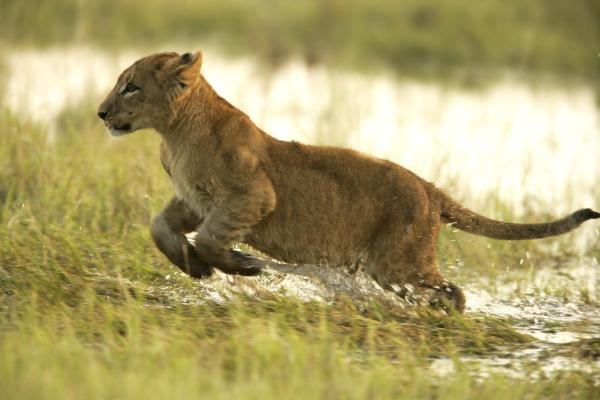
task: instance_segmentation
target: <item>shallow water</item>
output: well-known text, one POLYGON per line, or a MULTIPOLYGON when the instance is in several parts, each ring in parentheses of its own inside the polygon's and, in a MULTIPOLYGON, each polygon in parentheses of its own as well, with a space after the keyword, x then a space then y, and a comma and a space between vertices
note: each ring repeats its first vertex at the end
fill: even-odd
MULTIPOLYGON (((205 53, 204 74, 221 94, 247 113, 257 124, 274 136, 314 143, 344 145, 401 163, 465 201, 465 205, 489 214, 496 210, 489 198, 498 199, 518 216, 528 212, 550 212, 558 217, 583 206, 600 206, 597 186, 600 176, 600 123, 593 90, 582 86, 534 86, 508 79, 479 90, 467 90, 446 85, 400 80, 384 72, 368 76, 320 67, 309 68, 299 62, 292 62, 277 71, 267 71, 253 59, 227 59, 209 48, 205 53)), ((465 276, 460 280, 467 294, 467 312, 475 316, 493 315, 509 319, 516 329, 537 339, 529 349, 503 356, 464 359, 486 367, 481 370, 514 373, 516 366, 541 359, 549 370, 598 367, 598 362, 583 362, 556 351, 557 346, 600 337, 600 310, 582 299, 582 292, 593 301, 598 301, 598 262, 594 259, 577 259, 570 265, 545 267, 534 271, 525 268, 500 274, 492 286, 483 278, 465 276)), ((6 80, 2 103, 19 115, 53 126, 62 111, 70 107, 88 107, 91 115, 104 95, 109 91, 121 70, 142 55, 136 51, 108 53, 89 48, 58 48, 42 51, 11 50, 5 54, 6 80)), ((361 298, 378 296, 406 307, 401 300, 380 288, 364 274, 307 265, 283 272, 272 270, 258 278, 231 277, 220 274, 207 281, 194 282, 195 291, 184 290, 178 283, 184 277, 174 270, 153 294, 171 298, 182 303, 200 303, 208 299, 223 301, 237 293, 280 292, 306 300, 333 301, 338 294, 361 298)), ((588 223, 573 236, 573 249, 582 252, 598 239, 598 224, 588 223)), ((450 360, 434 360, 431 367, 441 374, 454 367, 450 360)))
MULTIPOLYGON (((498 349, 488 355, 460 357, 461 363, 478 366, 470 369, 483 378, 492 373, 500 373, 516 377, 537 378, 529 375, 532 364, 538 373, 542 372, 547 375, 566 370, 575 370, 600 373, 600 358, 594 357, 583 360, 575 357, 572 349, 564 346, 583 346, 587 341, 600 339, 600 311, 596 304, 587 304, 576 297, 577 290, 590 284, 599 285, 593 269, 579 266, 572 269, 583 274, 558 275, 556 269, 548 267, 535 272, 533 281, 527 287, 516 290, 514 281, 522 281, 522 275, 528 271, 512 271, 509 283, 496 285, 493 295, 487 285, 480 280, 470 280, 462 281, 467 299, 466 311, 471 317, 484 319, 494 317, 509 320, 512 326, 521 333, 532 337, 532 341, 517 349, 498 349), (567 285, 574 290, 568 298, 552 293, 552 289, 567 285)), ((176 271, 164 277, 166 283, 148 294, 184 304, 201 304, 208 300, 224 303, 238 294, 252 296, 262 293, 276 293, 294 297, 304 301, 333 302, 340 295, 344 295, 364 304, 373 299, 404 308, 409 312, 414 305, 409 304, 389 292, 383 290, 372 280, 361 272, 352 272, 346 269, 331 269, 326 266, 304 265, 292 267, 273 268, 255 278, 233 277, 217 272, 213 278, 201 281, 194 281, 194 291, 182 290, 180 280, 190 279, 184 274, 176 271)), ((456 372, 456 362, 448 358, 431 359, 430 369, 437 377, 456 372)), ((592 296, 598 296, 595 287, 592 296)), ((583 264, 594 260, 582 260, 583 264)))

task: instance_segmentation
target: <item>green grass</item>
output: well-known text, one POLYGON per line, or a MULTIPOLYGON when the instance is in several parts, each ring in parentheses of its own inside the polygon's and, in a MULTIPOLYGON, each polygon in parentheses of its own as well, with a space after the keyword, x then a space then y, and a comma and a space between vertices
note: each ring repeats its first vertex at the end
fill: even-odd
MULTIPOLYGON (((86 104, 61 116, 55 143, 47 143, 47 128, 23 121, 6 112, 0 113, 0 396, 9 399, 213 398, 298 398, 451 399, 478 398, 501 399, 594 398, 600 390, 591 373, 562 371, 547 377, 534 362, 525 372, 539 375, 537 379, 483 373, 478 364, 466 360, 530 348, 536 341, 512 328, 511 321, 484 315, 447 315, 427 309, 404 309, 377 299, 353 300, 341 297, 331 304, 298 301, 283 294, 260 293, 252 297, 240 295, 225 303, 184 301, 198 296, 198 289, 191 278, 164 279, 175 271, 152 245, 147 229, 150 219, 171 195, 172 188, 158 161, 158 136, 151 132, 140 132, 118 141, 108 139, 86 104), (451 359, 455 370, 440 379, 429 369, 432 361, 441 358, 451 359)), ((494 244, 490 252, 486 241, 473 244, 447 231, 440 246, 443 259, 464 258, 489 262, 514 259, 535 248, 525 243, 494 244)), ((587 360, 597 353, 597 343, 589 342, 586 348, 564 347, 563 352, 587 360)))
POLYGON ((437 77, 462 71, 459 75, 468 80, 474 80, 485 71, 508 68, 514 71, 535 73, 548 72, 570 78, 598 79, 597 53, 600 49, 600 2, 596 0, 540 0, 516 1, 488 0, 475 2, 460 0, 310 0, 298 2, 283 0, 206 0, 200 1, 128 0, 5 0, 0 3, 0 36, 6 44, 45 46, 72 43, 91 43, 112 48, 145 46, 155 48, 165 43, 190 44, 199 48, 208 42, 214 42, 222 49, 256 56, 270 64, 277 65, 291 56, 298 56, 310 62, 339 63, 363 67, 389 66, 398 73, 437 77))

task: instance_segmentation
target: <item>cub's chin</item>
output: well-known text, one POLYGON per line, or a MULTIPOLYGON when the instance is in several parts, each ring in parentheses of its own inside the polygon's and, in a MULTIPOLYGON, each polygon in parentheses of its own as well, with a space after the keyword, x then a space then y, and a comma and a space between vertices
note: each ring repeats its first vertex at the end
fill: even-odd
POLYGON ((117 127, 107 127, 108 132, 111 136, 116 137, 122 136, 133 132, 136 129, 132 129, 131 125, 129 124, 124 124, 123 126, 117 127))

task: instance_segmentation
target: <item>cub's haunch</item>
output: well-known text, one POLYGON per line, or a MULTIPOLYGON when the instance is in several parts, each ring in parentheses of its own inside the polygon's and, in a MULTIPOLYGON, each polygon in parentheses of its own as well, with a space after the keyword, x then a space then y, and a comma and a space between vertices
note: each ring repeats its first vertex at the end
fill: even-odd
POLYGON ((452 223, 454 227, 476 234, 498 239, 537 239, 568 232, 587 220, 599 218, 600 214, 590 209, 580 210, 562 219, 550 223, 530 224, 507 223, 486 218, 460 205, 433 185, 397 164, 343 148, 313 146, 275 139, 256 127, 248 117, 217 94, 201 74, 202 54, 159 53, 140 59, 122 73, 113 89, 97 111, 112 135, 121 136, 145 128, 155 129, 162 137, 160 153, 161 162, 172 180, 176 194, 159 215, 154 218, 151 231, 155 243, 170 261, 192 276, 198 278, 209 276, 215 268, 230 274, 253 275, 260 271, 261 261, 231 249, 232 241, 242 241, 275 258, 290 263, 318 263, 324 260, 330 265, 360 264, 382 287, 403 295, 413 290, 429 299, 462 311, 465 304, 464 293, 457 286, 444 280, 437 267, 436 242, 441 224, 452 223), (195 245, 190 244, 184 234, 196 231, 195 245))

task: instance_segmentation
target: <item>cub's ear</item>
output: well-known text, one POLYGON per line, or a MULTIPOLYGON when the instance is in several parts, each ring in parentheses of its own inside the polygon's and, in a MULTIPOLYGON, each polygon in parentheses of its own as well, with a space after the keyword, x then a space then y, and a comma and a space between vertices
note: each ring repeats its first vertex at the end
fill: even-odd
POLYGON ((188 86, 194 84, 200 76, 200 71, 203 57, 201 52, 199 51, 193 54, 185 53, 174 60, 174 76, 181 86, 188 86))

